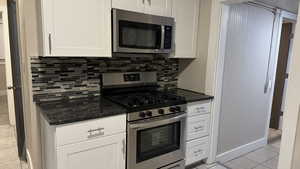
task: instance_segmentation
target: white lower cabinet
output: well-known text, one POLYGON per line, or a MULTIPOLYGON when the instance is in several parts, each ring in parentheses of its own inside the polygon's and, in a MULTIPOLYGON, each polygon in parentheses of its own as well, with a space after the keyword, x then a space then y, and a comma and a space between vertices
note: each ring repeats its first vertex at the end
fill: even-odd
POLYGON ((74 144, 64 146, 57 148, 57 163, 58 169, 125 169, 125 141, 126 137, 125 133, 121 133, 123 134, 119 134, 102 138, 74 144))
POLYGON ((198 102, 188 103, 187 114, 188 114, 187 121, 187 129, 186 150, 186 166, 190 165, 194 163, 199 162, 208 158, 210 142, 211 116, 210 112, 211 102, 209 101, 202 101, 198 102))
POLYGON ((188 106, 188 115, 189 117, 194 116, 205 114, 206 114, 210 113, 211 109, 211 103, 206 101, 207 102, 199 102, 189 103, 188 106))
POLYGON ((48 122, 43 118, 41 120, 41 128, 43 160, 43 169, 126 169, 126 115, 115 116, 80 122, 56 126, 50 126, 48 122))
POLYGON ((210 115, 208 114, 205 115, 197 116, 196 117, 188 118, 187 123, 188 121, 187 129, 188 127, 187 140, 187 141, 195 139, 206 136, 208 136, 210 131, 210 115))
POLYGON ((204 137, 199 139, 193 140, 187 143, 186 150, 186 165, 188 165, 192 164, 196 162, 198 162, 208 157, 209 149, 209 139, 208 137, 204 137))

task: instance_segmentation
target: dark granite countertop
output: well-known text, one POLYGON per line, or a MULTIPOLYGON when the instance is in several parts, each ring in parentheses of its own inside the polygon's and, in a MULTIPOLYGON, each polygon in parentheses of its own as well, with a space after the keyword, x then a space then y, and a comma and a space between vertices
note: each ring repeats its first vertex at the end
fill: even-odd
MULTIPOLYGON (((124 114, 127 112, 125 108, 106 99, 102 97, 92 97, 88 98, 78 99, 73 100, 51 101, 44 103, 37 103, 39 110, 45 118, 49 123, 51 125, 60 125, 65 124, 87 120, 106 117, 115 115, 124 114)), ((172 93, 185 98, 188 103, 191 102, 209 100, 213 99, 213 96, 209 96, 202 93, 194 92, 194 91, 177 88, 166 91, 172 93)))
POLYGON ((214 98, 213 96, 206 95, 206 94, 193 91, 184 89, 177 88, 175 89, 170 89, 170 92, 182 97, 184 97, 188 103, 192 102, 201 101, 210 100, 214 98))
POLYGON ((76 122, 93 119, 111 116, 121 114, 126 114, 126 109, 103 98, 99 97, 90 97, 92 98, 78 99, 74 100, 56 101, 44 103, 37 103, 40 112, 41 112, 50 125, 59 125, 76 122))

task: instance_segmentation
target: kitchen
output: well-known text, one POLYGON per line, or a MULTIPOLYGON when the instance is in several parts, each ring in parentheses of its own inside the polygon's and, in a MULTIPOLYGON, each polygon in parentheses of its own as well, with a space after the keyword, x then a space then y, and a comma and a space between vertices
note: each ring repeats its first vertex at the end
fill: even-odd
POLYGON ((137 169, 176 168, 180 169, 195 163, 201 163, 208 158, 210 142, 210 103, 213 97, 196 92, 177 88, 179 69, 179 58, 195 58, 197 54, 197 38, 200 2, 193 0, 186 3, 179 1, 157 1, 153 0, 130 3, 116 0, 117 1, 93 1, 89 3, 82 1, 72 2, 72 8, 65 8, 70 2, 41 1, 36 8, 40 9, 38 27, 39 36, 37 57, 32 56, 30 60, 31 66, 33 98, 37 113, 40 115, 42 168, 128 168, 137 169), (190 31, 186 30, 188 23, 190 31), (74 11, 87 11, 78 13, 74 11), (78 20, 83 22, 78 25, 78 20))
POLYGON ((210 87, 207 81, 206 72, 212 65, 206 65, 210 60, 204 56, 209 54, 208 42, 211 25, 208 16, 212 4, 205 1, 190 0, 185 2, 177 0, 167 0, 163 1, 151 0, 129 2, 123 0, 101 1, 92 1, 88 3, 81 1, 29 1, 24 4, 24 11, 29 17, 21 24, 25 32, 23 36, 32 37, 22 41, 26 48, 23 55, 31 57, 23 59, 23 63, 30 66, 23 68, 23 73, 29 77, 24 83, 31 89, 27 94, 30 99, 24 101, 30 114, 25 115, 25 125, 29 131, 25 133, 30 138, 26 146, 26 154, 31 168, 96 168, 161 169, 194 167, 206 162, 210 164, 214 152, 212 148, 215 144, 215 114, 212 104, 214 97, 203 94, 210 87), (196 70, 197 78, 191 78, 189 74, 196 70))

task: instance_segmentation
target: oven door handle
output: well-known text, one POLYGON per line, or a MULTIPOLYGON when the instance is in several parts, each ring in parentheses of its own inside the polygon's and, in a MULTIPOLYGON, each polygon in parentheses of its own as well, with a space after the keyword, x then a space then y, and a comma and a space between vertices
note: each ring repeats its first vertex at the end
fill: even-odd
POLYGON ((172 117, 156 120, 151 121, 147 122, 144 121, 144 122, 133 123, 128 126, 132 129, 133 129, 137 130, 149 128, 156 126, 168 124, 180 121, 186 118, 187 115, 185 114, 180 114, 182 115, 178 115, 174 117, 172 117))
POLYGON ((160 45, 160 50, 164 50, 164 46, 165 36, 165 26, 161 26, 161 45, 160 43, 161 47, 160 45))

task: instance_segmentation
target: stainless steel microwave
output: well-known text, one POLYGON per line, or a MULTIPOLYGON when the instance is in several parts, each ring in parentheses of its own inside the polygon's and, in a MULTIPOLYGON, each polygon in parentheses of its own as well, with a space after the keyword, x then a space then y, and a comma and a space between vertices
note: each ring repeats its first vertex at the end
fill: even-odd
POLYGON ((171 53, 173 49, 174 45, 174 34, 173 36, 174 28, 174 18, 144 14, 117 9, 113 9, 112 12, 113 34, 113 52, 118 53, 160 53, 164 54, 171 53))

